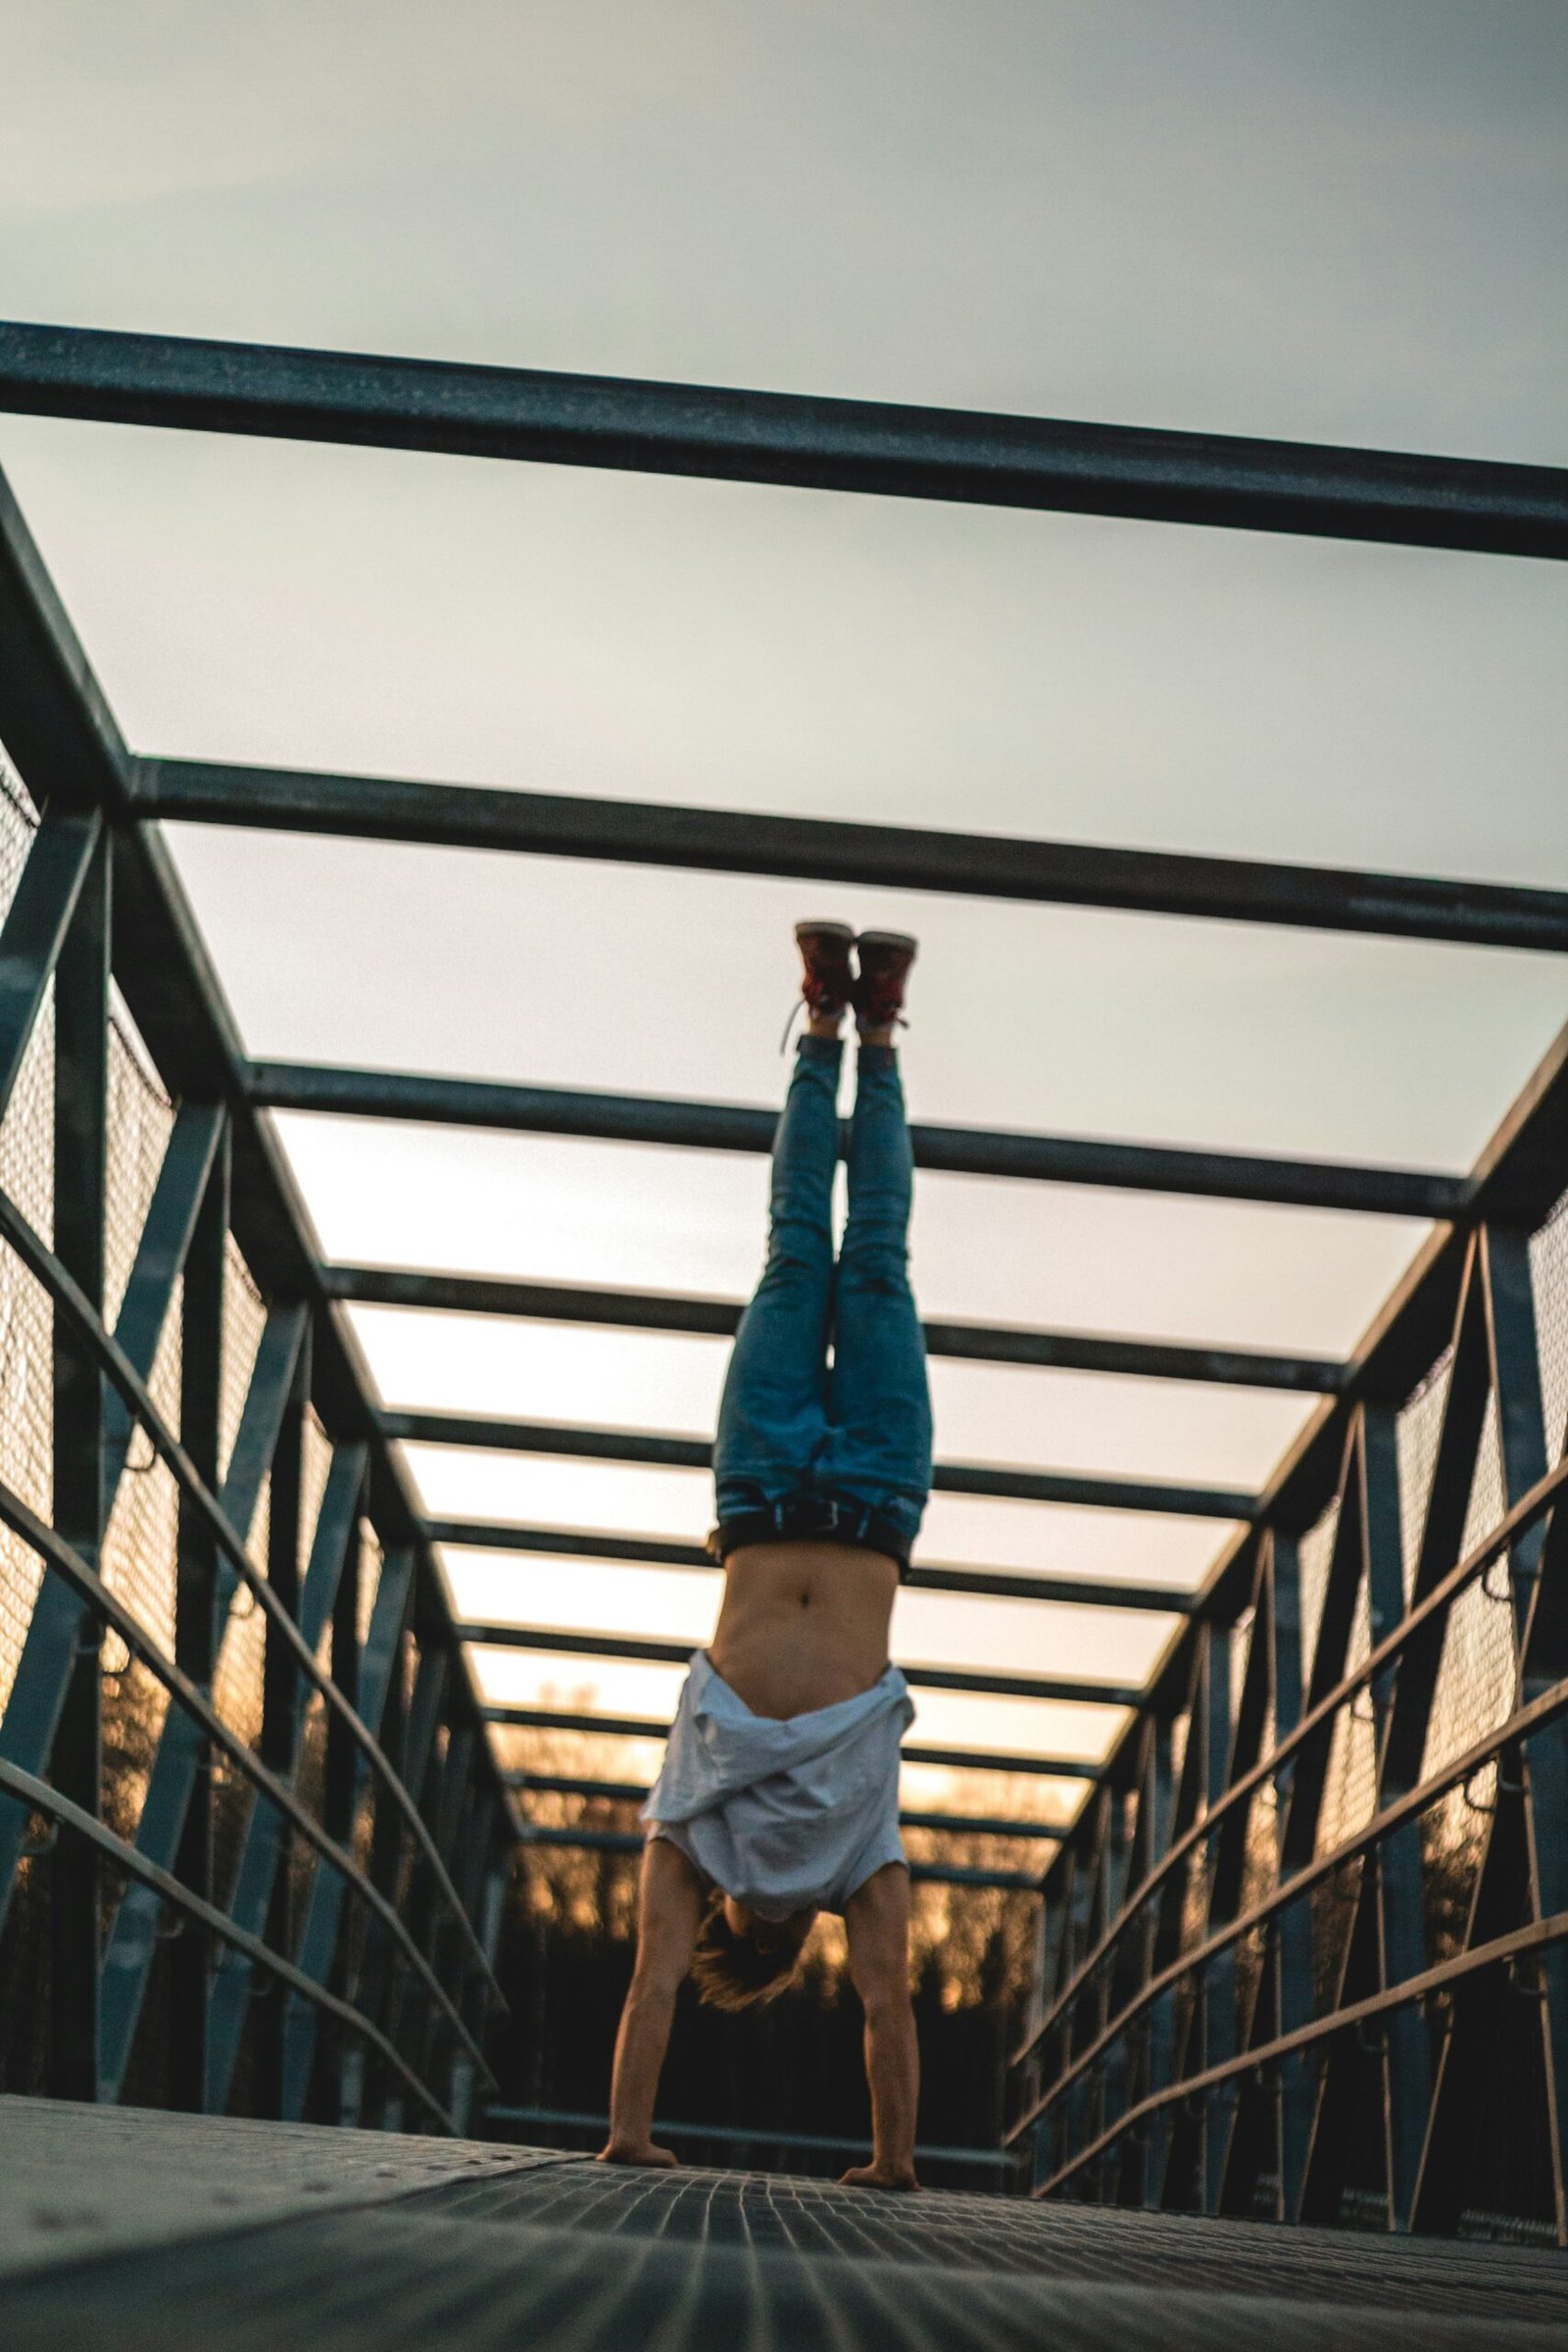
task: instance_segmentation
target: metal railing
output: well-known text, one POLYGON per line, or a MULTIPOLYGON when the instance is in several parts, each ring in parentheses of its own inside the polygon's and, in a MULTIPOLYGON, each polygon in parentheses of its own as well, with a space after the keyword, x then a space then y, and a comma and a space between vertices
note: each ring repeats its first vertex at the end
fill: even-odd
MULTIPOLYGON (((1197 1609, 1049 1874, 1035 2023, 1017 2056, 1021 2098, 1010 2140, 1032 2146, 1037 2192, 1321 2222, 1375 2211, 1393 2229, 1453 2229, 1486 2212, 1565 2233, 1562 2086, 1568 2067, 1568 1520, 1560 1431, 1568 1393, 1568 1203, 1537 1231, 1487 1225, 1466 1240, 1448 1342, 1422 1381, 1348 1407, 1336 1492, 1309 1528, 1287 1502, 1269 1506, 1231 1570, 1197 1609), (1493 2072, 1501 2058, 1508 2087, 1501 2115, 1493 2072)), ((1559 1048, 1511 1147, 1523 1155, 1560 1127, 1568 1084, 1559 1048)))
POLYGON ((326 1296, 301 1295, 307 1232, 247 1133, 243 1083, 191 1085, 123 1007, 156 991, 165 1038, 227 1024, 203 969, 150 951, 135 842, 114 835, 74 770, 29 770, 46 811, 7 781, 0 934, 0 1252, 7 1417, 0 1438, 0 1579, 8 1604, 0 1650, 0 1905, 7 2010, 32 2018, 29 2058, 7 2069, 11 2086, 224 2108, 236 2094, 253 2110, 460 2129, 487 2069, 484 2020, 499 1998, 492 1948, 513 1819, 425 1537, 391 1464, 326 1296))

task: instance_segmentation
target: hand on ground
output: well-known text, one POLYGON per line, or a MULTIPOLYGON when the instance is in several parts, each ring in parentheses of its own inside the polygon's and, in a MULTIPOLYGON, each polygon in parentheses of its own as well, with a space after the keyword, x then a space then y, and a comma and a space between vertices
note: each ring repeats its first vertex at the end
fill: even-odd
POLYGON ((672 2151, 647 2140, 640 2143, 620 2141, 612 2138, 599 2153, 596 2160, 602 2163, 659 2169, 678 2169, 678 2159, 672 2151))
POLYGON ((920 2185, 911 2165, 903 2168, 873 2164, 850 2169, 841 2178, 840 2184, 869 2187, 887 2191, 906 2192, 919 2191, 920 2185))

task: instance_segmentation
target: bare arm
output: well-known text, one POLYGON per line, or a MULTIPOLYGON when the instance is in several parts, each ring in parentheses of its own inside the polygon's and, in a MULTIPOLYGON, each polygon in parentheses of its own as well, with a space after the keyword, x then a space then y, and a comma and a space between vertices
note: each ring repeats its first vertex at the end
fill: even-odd
POLYGON ((909 1877, 906 1867, 889 1863, 853 1894, 845 1910, 851 1975, 865 2011, 865 2063, 872 2110, 873 2149, 871 2165, 851 2170, 843 2177, 846 2183, 896 2189, 917 2189, 914 2155, 919 2075, 918 2050, 908 1982, 909 1877))
POLYGON ((705 1896, 702 1881, 686 1857, 667 1838, 654 1838, 644 1849, 640 1886, 637 1957, 617 2034, 612 2073, 610 2136, 600 2161, 637 2165, 675 2166, 674 2154, 654 2144, 651 2134, 658 2084, 672 2023, 676 1995, 689 1965, 703 1916, 705 1896))

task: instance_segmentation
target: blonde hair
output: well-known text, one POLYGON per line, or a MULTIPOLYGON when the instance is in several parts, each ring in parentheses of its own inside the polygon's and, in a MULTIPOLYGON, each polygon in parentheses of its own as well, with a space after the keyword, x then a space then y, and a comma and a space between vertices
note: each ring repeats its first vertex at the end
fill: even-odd
POLYGON ((722 1893, 716 1893, 706 1914, 693 1954, 691 1972, 704 2004, 731 2014, 776 1999, 787 1987, 797 1972, 806 1936, 784 1937, 771 1950, 763 1950, 751 1938, 737 1935, 728 1923, 722 1893))

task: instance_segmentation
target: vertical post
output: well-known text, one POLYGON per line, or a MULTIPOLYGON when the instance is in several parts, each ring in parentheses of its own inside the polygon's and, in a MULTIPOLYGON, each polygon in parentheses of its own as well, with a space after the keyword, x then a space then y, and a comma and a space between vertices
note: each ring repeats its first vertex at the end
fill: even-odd
MULTIPOLYGON (((331 1667, 333 1680, 351 1705, 360 1708, 359 1622, 363 1572, 363 1536, 358 1512, 332 1615, 331 1667)), ((352 1850, 359 1785, 359 1752, 341 1717, 329 1710, 326 1723, 322 1808, 323 1828, 340 1846, 352 1850)), ((305 2113, 314 2031, 295 1995, 286 2007, 282 2115, 290 2119, 305 2113)), ((300 1964, 324 1979, 329 1969, 338 1909, 332 1904, 330 1928, 323 1938, 319 1925, 326 1908, 322 1866, 317 1866, 300 1951, 300 1964)), ((346 2120, 343 2076, 344 2049, 335 2028, 328 2035, 321 2074, 330 2074, 330 2090, 313 2111, 313 2120, 335 2123, 346 2120)), ((360 1513, 367 1501, 362 1484, 360 1513)))
MULTIPOLYGON (((181 1304, 181 1441, 209 1491, 218 1492, 220 1463, 226 1239, 229 1211, 230 1150, 226 1127, 202 1200, 185 1263, 181 1304)), ((213 1954, 208 1932, 187 1919, 171 1951, 171 2104, 197 2112, 204 2107, 213 1954)), ((174 1660, 207 1695, 211 1692, 215 1661, 215 1596, 220 1566, 217 1543, 207 1519, 182 1492, 178 1510, 174 1660)), ((211 1746, 204 1741, 174 1864, 176 1877, 206 1901, 213 1893, 213 1794, 211 1746)))
MULTIPOLYGON (((1300 1720, 1303 1685, 1299 1552, 1296 1535, 1275 1529, 1271 1542, 1274 1724, 1276 1744, 1291 1735, 1300 1720)), ((1305 2176, 1315 2093, 1316 2064, 1310 2052, 1299 2050, 1281 2062, 1278 2099, 1276 2219, 1291 2220, 1298 2210, 1305 2176)), ((1279 1913, 1274 1939, 1276 2031, 1283 2035, 1307 2023, 1313 2014, 1314 1986, 1310 1897, 1301 1896, 1279 1913)), ((1274 1775, 1276 1883, 1285 1876, 1285 1838, 1293 1767, 1289 1762, 1274 1775)))
MULTIPOLYGON (((1208 1658, 1205 1812, 1213 1811, 1229 1784, 1232 1738, 1232 1682, 1234 1628, 1216 1625, 1211 1631, 1208 1658)), ((1205 1964, 1195 1989, 1193 2031, 1200 2067, 1221 2063, 1235 2053, 1235 1953, 1232 1945, 1205 1964)), ((1202 2095, 1202 2130, 1197 2149, 1199 2208, 1209 2215, 1216 2211, 1231 2120, 1233 2085, 1226 2083, 1202 2095)), ((1213 1890, 1221 1860, 1222 1832, 1206 1839, 1209 1901, 1204 1913, 1213 1911, 1213 1890)))
MULTIPOLYGON (((101 838, 93 854, 56 972, 54 1108, 54 1242, 58 1256, 95 1309, 102 1312, 104 1290, 111 902, 109 858, 101 838)), ((55 1848, 51 1892, 50 2086, 54 2095, 91 2101, 98 2089, 99 1864, 95 1847, 64 1832, 55 1848)), ((96 1569, 105 1522, 105 1393, 97 1360, 62 1315, 54 1317, 53 1367, 54 1523, 62 1537, 96 1569)), ((101 1809, 101 1625, 84 1614, 53 1743, 51 1776, 58 1790, 97 1818, 101 1809)))
MULTIPOLYGON (((268 1525, 268 1580, 273 1594, 297 1623, 300 1606, 305 1415, 311 1385, 311 1334, 308 1325, 298 1353, 270 1471, 268 1525)), ((271 1624, 268 1625, 264 1657, 263 1715, 259 1745, 262 1760, 285 1786, 293 1781, 301 1718, 301 1687, 297 1661, 271 1624)), ((264 2112, 281 2114, 284 2014, 280 1986, 270 1981, 253 1984, 252 2001, 260 2004, 257 2099, 264 2112)), ((276 1821, 278 1844, 263 1935, 272 1949, 289 1955, 293 1949, 292 1836, 285 1821, 276 1821)))
MULTIPOLYGON (((1209 1627, 1201 1623, 1196 1630, 1186 1706, 1186 1733, 1166 1850, 1185 1837, 1197 1819, 1202 1795, 1209 1627)), ((1188 1886, 1192 1868, 1190 1855, 1171 1869, 1156 1898, 1150 1963, 1151 1976, 1159 1976, 1177 1959, 1181 1945, 1188 1886)), ((1177 2046, 1176 1986, 1167 1984, 1151 2006, 1148 2034, 1148 2084, 1151 2095, 1173 2083, 1182 2065, 1177 2046)), ((1159 2209, 1166 2203, 1179 2119, 1164 2105, 1151 2118, 1145 2176, 1145 2208, 1159 2209)))

